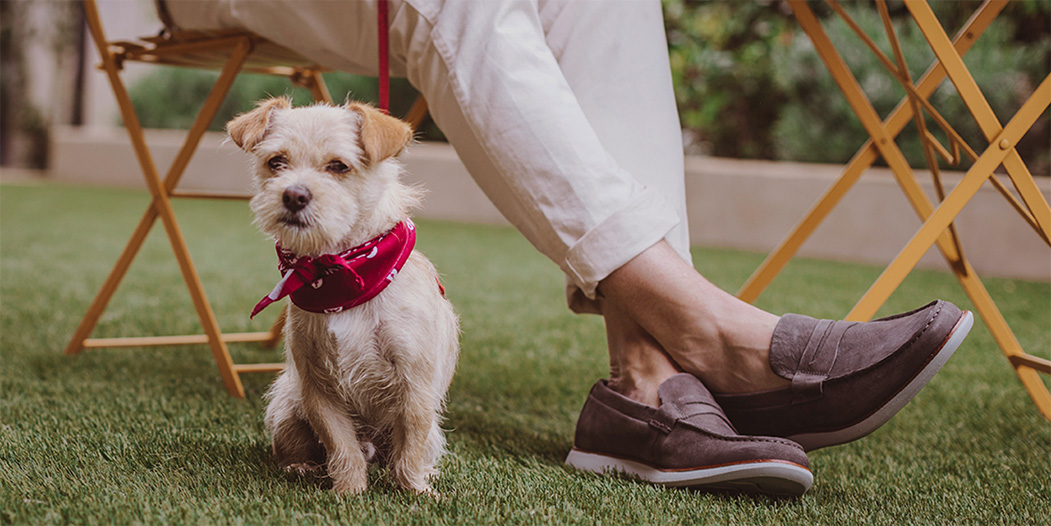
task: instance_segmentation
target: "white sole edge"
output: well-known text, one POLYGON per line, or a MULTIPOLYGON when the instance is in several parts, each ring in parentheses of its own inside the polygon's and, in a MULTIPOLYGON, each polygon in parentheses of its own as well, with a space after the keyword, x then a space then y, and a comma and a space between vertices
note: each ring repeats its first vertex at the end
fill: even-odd
POLYGON ((800 444, 808 452, 825 447, 842 444, 864 437, 886 423, 922 390, 954 353, 964 340, 973 326, 973 314, 966 310, 964 315, 956 326, 948 339, 939 351, 915 378, 874 413, 862 421, 854 425, 840 430, 829 432, 802 434, 786 437, 800 444))
POLYGON ((728 490, 784 496, 799 496, 806 492, 813 484, 813 475, 808 469, 795 464, 779 461, 762 461, 680 471, 666 471, 657 469, 635 461, 582 451, 574 448, 567 457, 565 463, 574 468, 601 474, 622 473, 650 483, 673 487, 693 487, 714 490, 728 490))

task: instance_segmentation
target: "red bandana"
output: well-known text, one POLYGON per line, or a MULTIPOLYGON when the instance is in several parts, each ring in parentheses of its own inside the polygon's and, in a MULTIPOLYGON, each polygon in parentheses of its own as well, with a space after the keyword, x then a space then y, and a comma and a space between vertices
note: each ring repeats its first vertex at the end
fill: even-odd
POLYGON ((290 296, 293 303, 303 310, 318 313, 335 313, 357 306, 370 300, 384 290, 402 268, 413 249, 416 236, 414 223, 409 219, 397 225, 389 232, 340 254, 325 254, 316 258, 298 257, 277 245, 280 272, 284 276, 271 293, 262 299, 255 307, 251 313, 252 318, 270 304, 286 296, 290 296))

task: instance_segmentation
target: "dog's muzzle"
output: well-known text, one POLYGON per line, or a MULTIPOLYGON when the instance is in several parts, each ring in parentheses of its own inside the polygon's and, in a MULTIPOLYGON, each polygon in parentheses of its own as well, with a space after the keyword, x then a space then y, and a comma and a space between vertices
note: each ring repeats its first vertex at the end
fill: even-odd
POLYGON ((283 204, 286 209, 293 213, 297 213, 307 206, 312 199, 312 194, 306 186, 300 184, 296 184, 285 189, 282 196, 283 204))

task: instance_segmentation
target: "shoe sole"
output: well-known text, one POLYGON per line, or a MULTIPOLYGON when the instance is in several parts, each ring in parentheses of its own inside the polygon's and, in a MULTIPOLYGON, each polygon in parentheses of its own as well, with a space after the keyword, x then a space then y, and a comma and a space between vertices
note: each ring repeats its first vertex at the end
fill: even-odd
POLYGON ((875 412, 858 423, 836 431, 801 434, 785 437, 800 444, 807 452, 826 447, 851 442, 867 435, 886 423, 922 390, 948 360, 961 344, 973 326, 973 314, 969 311, 965 311, 942 347, 921 371, 903 388, 875 412))
POLYGON ((800 496, 810 488, 813 482, 813 475, 807 468, 786 461, 776 460, 765 460, 702 468, 679 470, 661 470, 635 461, 599 454, 587 452, 573 448, 564 462, 574 468, 601 474, 622 473, 650 483, 673 487, 685 487, 709 490, 725 490, 750 493, 760 493, 778 496, 800 496))

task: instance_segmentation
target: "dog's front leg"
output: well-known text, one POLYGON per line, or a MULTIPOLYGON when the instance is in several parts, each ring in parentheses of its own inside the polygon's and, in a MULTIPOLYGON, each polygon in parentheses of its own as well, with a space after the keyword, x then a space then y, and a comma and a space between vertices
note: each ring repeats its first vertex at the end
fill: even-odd
POLYGON ((437 473, 435 466, 444 450, 444 436, 438 424, 438 409, 440 402, 427 393, 410 392, 405 403, 403 416, 393 429, 393 472, 395 480, 401 487, 421 493, 432 493, 428 481, 431 476, 437 473))
POLYGON ((295 366, 290 364, 288 369, 280 373, 267 394, 270 401, 266 409, 265 422, 272 438, 272 451, 275 462, 282 469, 302 473, 318 469, 325 463, 325 452, 315 433, 303 415, 301 395, 295 366))
POLYGON ((367 462, 358 439, 355 427, 351 419, 323 396, 304 385, 304 410, 311 425, 326 449, 328 473, 333 482, 333 490, 339 494, 360 494, 367 488, 367 462))

